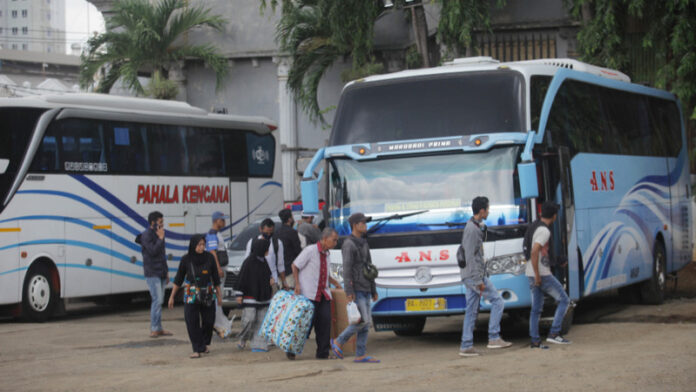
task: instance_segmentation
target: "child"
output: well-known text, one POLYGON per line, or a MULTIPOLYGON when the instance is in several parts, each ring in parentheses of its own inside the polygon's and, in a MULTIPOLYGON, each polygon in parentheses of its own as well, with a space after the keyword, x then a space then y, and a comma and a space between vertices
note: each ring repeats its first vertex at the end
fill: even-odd
POLYGON ((268 345, 265 339, 257 334, 262 324, 272 296, 272 285, 275 283, 271 276, 271 272, 265 257, 269 253, 270 241, 263 238, 255 238, 251 246, 251 252, 242 265, 235 289, 243 294, 236 300, 242 307, 242 330, 239 335, 238 348, 243 349, 247 341, 251 340, 252 352, 268 352, 268 345))

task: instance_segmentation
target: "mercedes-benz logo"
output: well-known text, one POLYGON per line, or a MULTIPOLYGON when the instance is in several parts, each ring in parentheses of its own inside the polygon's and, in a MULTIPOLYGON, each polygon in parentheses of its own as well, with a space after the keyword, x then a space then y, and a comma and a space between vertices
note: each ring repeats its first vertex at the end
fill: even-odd
POLYGON ((431 269, 428 267, 423 266, 418 268, 417 267, 415 274, 415 281, 420 284, 425 284, 431 281, 432 280, 432 276, 431 269))

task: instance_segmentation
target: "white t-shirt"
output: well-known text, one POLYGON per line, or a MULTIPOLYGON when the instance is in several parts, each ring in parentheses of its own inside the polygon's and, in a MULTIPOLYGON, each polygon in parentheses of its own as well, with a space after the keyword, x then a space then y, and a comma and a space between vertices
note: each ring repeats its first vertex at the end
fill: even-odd
MULTIPOLYGON (((544 226, 539 226, 533 234, 532 243, 532 248, 536 242, 541 245, 541 249, 539 255, 538 271, 540 276, 544 276, 551 275, 549 260, 549 241, 551 234, 549 229, 544 226)), ((531 277, 535 276, 531 260, 527 260, 526 271, 526 276, 531 277)))

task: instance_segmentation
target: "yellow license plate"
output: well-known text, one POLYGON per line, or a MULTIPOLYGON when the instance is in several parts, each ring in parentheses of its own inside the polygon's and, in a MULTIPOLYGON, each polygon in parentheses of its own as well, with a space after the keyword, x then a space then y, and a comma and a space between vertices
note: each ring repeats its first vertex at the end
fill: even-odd
POLYGON ((405 307, 407 312, 416 311, 420 312, 425 311, 439 311, 448 309, 447 308, 446 298, 422 298, 420 299, 407 299, 405 307))

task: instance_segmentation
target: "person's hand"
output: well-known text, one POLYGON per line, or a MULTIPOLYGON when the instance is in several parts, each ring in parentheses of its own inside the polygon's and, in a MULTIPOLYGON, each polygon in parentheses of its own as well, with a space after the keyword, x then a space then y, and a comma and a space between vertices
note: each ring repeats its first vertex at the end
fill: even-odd
POLYGON ((477 286, 477 287, 480 291, 482 293, 485 289, 485 285, 486 284, 482 283, 477 286))
POLYGON ((350 294, 346 296, 348 301, 350 302, 354 301, 354 295, 350 294))
POLYGON ((221 297, 218 297, 217 299, 217 303, 219 307, 222 307, 223 303, 223 301, 221 297))
POLYGON ((220 267, 218 267, 218 276, 221 277, 223 276, 224 272, 222 268, 220 267))
POLYGON ((276 281, 272 278, 270 278, 270 285, 273 286, 274 286, 275 282, 276 281))
POLYGON ((162 240, 164 239, 165 233, 164 229, 161 225, 157 230, 156 233, 158 237, 162 240))
POLYGON ((174 300, 173 296, 170 296, 168 303, 168 307, 169 309, 173 309, 174 305, 174 300))
POLYGON ((296 295, 300 295, 301 293, 301 289, 299 283, 300 282, 297 282, 295 288, 294 292, 296 295))
POLYGON ((534 283, 537 287, 541 286, 541 277, 539 275, 535 275, 535 283, 534 283))
POLYGON ((282 285, 282 289, 285 290, 289 290, 289 286, 285 283, 287 282, 283 282, 282 285))
POLYGON ((373 302, 377 302, 377 301, 379 297, 377 293, 375 293, 372 297, 373 302))
POLYGON ((165 286, 168 284, 169 284, 170 280, 169 274, 167 271, 165 278, 166 281, 165 286))
POLYGON ((240 305, 242 305, 243 299, 241 296, 237 296, 239 297, 236 297, 236 302, 240 305))

